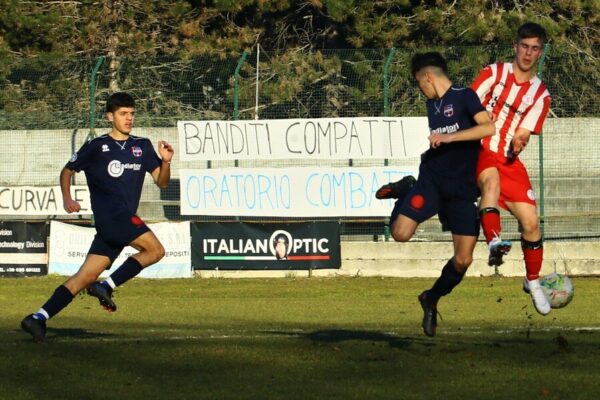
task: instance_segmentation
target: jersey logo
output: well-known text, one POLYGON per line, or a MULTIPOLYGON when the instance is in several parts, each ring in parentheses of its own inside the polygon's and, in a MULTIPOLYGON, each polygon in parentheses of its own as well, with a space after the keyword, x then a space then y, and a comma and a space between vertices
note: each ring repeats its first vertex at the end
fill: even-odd
POLYGON ((448 104, 450 105, 445 105, 443 110, 444 116, 448 118, 453 116, 454 115, 453 106, 452 104, 448 104))
POLYGON ((142 149, 140 147, 136 146, 132 146, 131 148, 132 152, 135 157, 141 157, 142 155, 142 149))
POLYGON ((527 94, 525 95, 524 95, 522 100, 525 105, 529 106, 533 104, 533 97, 531 95, 527 94))
POLYGON ((73 163, 74 162, 76 161, 78 156, 77 153, 74 153, 69 160, 69 162, 73 163))
POLYGON ((110 151, 108 146, 107 144, 103 144, 102 147, 102 152, 106 152, 110 151))

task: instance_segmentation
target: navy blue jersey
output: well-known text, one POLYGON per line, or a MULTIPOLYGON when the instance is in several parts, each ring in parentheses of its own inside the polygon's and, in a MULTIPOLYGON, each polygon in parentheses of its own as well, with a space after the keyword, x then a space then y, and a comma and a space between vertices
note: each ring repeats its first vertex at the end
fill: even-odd
POLYGON ((151 172, 159 166, 161 162, 149 139, 131 136, 125 141, 118 141, 106 134, 87 142, 74 154, 65 167, 78 172, 84 170, 90 193, 92 210, 97 218, 104 219, 121 210, 127 210, 134 215, 137 211, 146 172, 151 172))
MULTIPOLYGON (((473 116, 485 110, 473 89, 451 86, 440 100, 427 100, 427 108, 429 128, 432 133, 450 134, 462 130, 470 128, 476 125, 473 116)), ((442 144, 436 149, 430 148, 424 154, 422 161, 434 172, 443 176, 455 178, 465 177, 475 179, 477 161, 480 148, 480 140, 473 141, 463 141, 442 144)))

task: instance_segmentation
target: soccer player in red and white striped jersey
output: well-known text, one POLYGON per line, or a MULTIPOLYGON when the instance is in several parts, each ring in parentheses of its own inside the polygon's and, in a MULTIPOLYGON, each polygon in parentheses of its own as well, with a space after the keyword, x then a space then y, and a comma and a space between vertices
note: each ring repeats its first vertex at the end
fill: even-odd
POLYGON ((495 63, 484 68, 477 77, 471 86, 496 124, 496 135, 483 139, 477 170, 477 181, 481 192, 480 209, 481 223, 486 241, 490 247, 489 266, 497 266, 502 264, 502 256, 510 251, 511 243, 500 238, 501 231, 499 206, 511 212, 518 220, 522 228, 521 244, 523 249, 526 272, 525 286, 530 291, 535 308, 540 314, 545 315, 550 312, 550 306, 540 287, 539 276, 543 259, 543 246, 539 220, 537 213, 535 197, 526 169, 518 157, 526 146, 532 133, 539 135, 550 107, 550 95, 544 84, 536 75, 537 64, 543 53, 543 48, 547 38, 544 28, 534 23, 525 23, 518 29, 516 42, 514 46, 515 57, 512 63, 495 63))

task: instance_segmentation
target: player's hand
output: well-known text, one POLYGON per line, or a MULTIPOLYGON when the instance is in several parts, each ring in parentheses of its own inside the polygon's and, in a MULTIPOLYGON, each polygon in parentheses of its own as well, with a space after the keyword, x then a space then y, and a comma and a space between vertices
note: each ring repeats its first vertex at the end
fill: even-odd
POLYGON ((439 147, 442 143, 447 143, 451 142, 451 135, 446 134, 434 133, 435 134, 431 134, 428 138, 430 142, 430 147, 434 149, 439 147))
POLYGON ((63 206, 66 212, 68 213, 79 212, 81 208, 80 204, 76 201, 71 199, 67 199, 63 200, 63 206))
POLYGON ((494 112, 488 111, 488 115, 491 121, 495 123, 498 119, 498 118, 497 114, 492 113, 494 112))
POLYGON ((169 142, 163 141, 162 140, 158 142, 158 147, 159 155, 161 156, 162 160, 166 162, 170 162, 172 159, 174 152, 173 146, 168 143, 169 142))
POLYGON ((529 140, 530 134, 516 134, 513 138, 511 142, 510 151, 514 157, 518 156, 524 149, 527 145, 529 140))

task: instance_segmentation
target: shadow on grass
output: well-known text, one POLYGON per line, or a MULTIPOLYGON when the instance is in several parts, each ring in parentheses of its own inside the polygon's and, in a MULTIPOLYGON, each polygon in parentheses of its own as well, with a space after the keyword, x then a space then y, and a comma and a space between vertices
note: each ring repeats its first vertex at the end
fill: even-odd
POLYGON ((284 331, 268 331, 269 334, 292 336, 300 337, 314 342, 325 343, 337 343, 347 341, 355 341, 382 342, 386 343, 391 347, 401 349, 407 349, 416 344, 428 346, 434 346, 436 343, 427 338, 407 337, 399 337, 392 334, 376 331, 349 330, 345 329, 329 329, 327 330, 319 330, 310 332, 284 331))
POLYGON ((407 337, 401 338, 391 334, 381 332, 373 331, 347 330, 343 329, 332 329, 330 330, 320 330, 307 333, 303 335, 309 340, 317 342, 323 342, 330 343, 354 340, 374 342, 384 342, 388 343, 390 347, 404 349, 408 348, 417 341, 422 343, 422 340, 407 337))
POLYGON ((51 334, 54 336, 74 338, 83 339, 104 338, 108 337, 112 337, 115 335, 106 333, 89 331, 79 328, 48 328, 47 334, 51 334))
POLYGON ((309 332, 287 331, 269 331, 265 333, 277 335, 293 336, 306 339, 316 343, 338 343, 347 341, 383 342, 394 348, 408 350, 415 346, 427 347, 431 348, 440 345, 445 348, 449 346, 456 349, 465 348, 506 348, 523 345, 528 346, 550 342, 557 346, 559 350, 564 350, 569 348, 568 342, 560 335, 546 335, 538 341, 528 337, 526 330, 517 334, 517 336, 503 337, 495 335, 487 338, 480 337, 474 338, 469 336, 461 337, 454 335, 441 335, 433 338, 414 336, 399 336, 389 333, 374 331, 339 329, 328 329, 309 332))
MULTIPOLYGON (((100 332, 96 332, 78 328, 55 328, 47 327, 46 340, 49 341, 79 340, 98 339, 102 339, 114 337, 116 335, 100 332)), ((20 329, 15 329, 14 332, 20 335, 25 339, 31 340, 31 336, 27 333, 20 329)))

